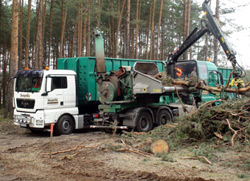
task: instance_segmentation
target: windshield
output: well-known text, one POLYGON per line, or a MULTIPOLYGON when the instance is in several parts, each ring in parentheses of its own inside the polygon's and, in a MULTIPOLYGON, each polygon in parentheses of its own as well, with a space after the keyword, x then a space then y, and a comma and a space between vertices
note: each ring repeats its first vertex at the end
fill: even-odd
POLYGON ((197 65, 195 61, 191 61, 192 60, 188 61, 180 61, 175 64, 175 73, 174 78, 183 79, 194 77, 194 76, 197 77, 197 65))
POLYGON ((24 72, 20 73, 20 71, 16 76, 16 84, 15 91, 20 92, 39 92, 41 88, 42 78, 43 75, 38 73, 34 74, 34 71, 33 73, 29 72, 24 72))

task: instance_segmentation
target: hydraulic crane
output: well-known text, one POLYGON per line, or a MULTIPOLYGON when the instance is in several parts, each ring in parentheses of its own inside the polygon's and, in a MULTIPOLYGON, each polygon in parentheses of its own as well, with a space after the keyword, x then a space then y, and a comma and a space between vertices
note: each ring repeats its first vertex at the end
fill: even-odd
POLYGON ((207 33, 214 35, 219 42, 223 49, 226 55, 228 60, 231 62, 234 72, 234 77, 243 77, 242 74, 243 70, 238 64, 234 53, 232 49, 229 45, 219 25, 218 24, 217 20, 213 15, 212 11, 208 4, 212 0, 205 0, 202 5, 202 8, 207 18, 207 20, 201 20, 201 28, 196 27, 191 33, 185 40, 181 46, 171 54, 169 55, 168 60, 168 66, 170 66, 170 72, 167 73, 174 76, 175 64, 180 56, 197 41, 204 35, 207 33), (239 69, 237 72, 236 70, 237 64, 239 69))

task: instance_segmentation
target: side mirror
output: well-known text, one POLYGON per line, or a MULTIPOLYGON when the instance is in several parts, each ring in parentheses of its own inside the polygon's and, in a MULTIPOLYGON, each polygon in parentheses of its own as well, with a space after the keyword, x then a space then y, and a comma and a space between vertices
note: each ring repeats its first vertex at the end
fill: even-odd
POLYGON ((52 83, 52 78, 51 77, 47 77, 46 81, 47 79, 46 84, 46 89, 45 87, 46 92, 51 92, 52 90, 52 85, 51 87, 52 83))
POLYGON ((49 91, 50 93, 52 90, 52 85, 51 87, 52 83, 52 78, 50 77, 46 77, 45 91, 46 92, 41 95, 43 96, 47 96, 49 91))

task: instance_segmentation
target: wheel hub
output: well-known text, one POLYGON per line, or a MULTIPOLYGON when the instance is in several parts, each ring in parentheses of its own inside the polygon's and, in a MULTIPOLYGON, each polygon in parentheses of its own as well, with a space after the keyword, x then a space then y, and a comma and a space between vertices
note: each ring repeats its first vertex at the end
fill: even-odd
POLYGON ((142 118, 141 121, 141 126, 142 128, 146 128, 147 126, 147 122, 146 118, 142 118))
POLYGON ((161 119, 161 124, 166 124, 167 123, 167 119, 166 116, 162 116, 161 119))
POLYGON ((63 130, 67 130, 70 129, 70 124, 68 120, 65 120, 62 125, 63 130))

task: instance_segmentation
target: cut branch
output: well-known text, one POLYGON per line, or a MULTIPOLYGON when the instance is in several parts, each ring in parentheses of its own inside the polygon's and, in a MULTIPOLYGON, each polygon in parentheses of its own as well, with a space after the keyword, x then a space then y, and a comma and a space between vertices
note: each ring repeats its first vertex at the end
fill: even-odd
POLYGON ((150 154, 148 153, 143 152, 136 150, 135 150, 124 148, 120 149, 117 151, 124 152, 126 151, 134 153, 141 155, 145 157, 150 157, 150 154))
MULTIPOLYGON (((250 87, 246 87, 248 86, 241 88, 237 89, 231 88, 227 88, 227 86, 225 87, 213 87, 206 85, 202 85, 201 83, 197 83, 196 86, 193 86, 197 89, 205 90, 211 92, 223 92, 238 93, 240 94, 250 91, 250 87)), ((177 85, 191 87, 189 81, 182 80, 172 79, 172 83, 175 85, 177 85)))
MULTIPOLYGON (((93 148, 97 147, 97 145, 95 146, 91 146, 79 145, 75 147, 67 150, 58 151, 54 152, 51 153, 51 155, 54 155, 62 153, 70 152, 75 151, 81 148, 93 148)), ((41 155, 48 155, 49 153, 41 153, 41 155)))

